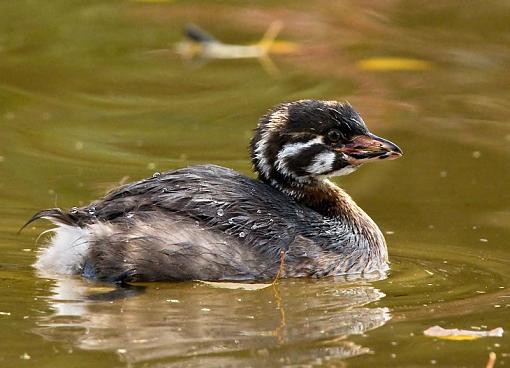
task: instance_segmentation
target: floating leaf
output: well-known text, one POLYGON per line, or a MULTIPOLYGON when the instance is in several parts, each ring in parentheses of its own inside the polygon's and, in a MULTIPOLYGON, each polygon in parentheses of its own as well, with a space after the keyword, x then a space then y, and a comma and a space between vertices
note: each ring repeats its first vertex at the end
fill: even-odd
POLYGON ((459 329, 445 329, 441 327, 436 325, 425 330, 424 333, 425 336, 433 337, 437 337, 441 339, 460 341, 471 340, 477 339, 481 337, 502 337, 503 333, 503 328, 499 327, 492 330, 486 331, 461 330, 459 329))
POLYGON ((259 43, 260 46, 268 48, 270 53, 273 54, 291 54, 296 53, 299 49, 299 45, 296 43, 288 41, 274 41, 270 43, 266 41, 263 41, 259 43))
POLYGON ((359 68, 364 70, 381 71, 418 70, 418 71, 430 69, 431 65, 429 62, 423 60, 417 59, 408 58, 386 57, 377 57, 373 58, 369 58, 360 60, 357 64, 359 68))

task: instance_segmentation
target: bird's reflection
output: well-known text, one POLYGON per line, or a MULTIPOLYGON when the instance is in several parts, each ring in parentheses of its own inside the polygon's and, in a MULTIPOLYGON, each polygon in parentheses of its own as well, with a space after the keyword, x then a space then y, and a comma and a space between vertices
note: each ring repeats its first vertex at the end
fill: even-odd
POLYGON ((371 352, 370 348, 358 345, 349 340, 349 336, 362 334, 385 324, 391 318, 387 308, 369 307, 369 303, 380 299, 385 295, 366 282, 329 279, 319 280, 282 280, 279 284, 258 290, 224 289, 197 282, 157 284, 124 288, 93 284, 79 278, 58 278, 55 283, 48 301, 54 312, 40 319, 34 332, 49 340, 72 344, 73 348, 116 352, 122 360, 131 363, 145 362, 144 366, 214 366, 218 365, 239 366, 252 366, 317 364, 336 362, 340 364, 343 359, 371 352))

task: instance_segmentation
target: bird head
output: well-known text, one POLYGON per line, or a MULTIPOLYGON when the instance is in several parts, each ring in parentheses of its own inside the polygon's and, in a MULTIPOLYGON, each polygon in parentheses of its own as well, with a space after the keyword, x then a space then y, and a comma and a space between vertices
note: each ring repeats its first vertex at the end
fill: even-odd
POLYGON ((403 154, 397 145, 370 132, 361 117, 350 104, 333 101, 301 100, 276 106, 260 119, 251 143, 252 162, 261 179, 274 185, 289 184, 306 185, 326 177, 350 174, 366 162, 395 159, 403 154))

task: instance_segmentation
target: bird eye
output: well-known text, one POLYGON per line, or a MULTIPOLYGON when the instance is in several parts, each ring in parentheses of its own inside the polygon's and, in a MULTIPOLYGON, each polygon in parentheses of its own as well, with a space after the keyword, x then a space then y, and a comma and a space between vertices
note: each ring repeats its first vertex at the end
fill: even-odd
POLYGON ((330 129, 332 130, 328 131, 327 136, 328 140, 332 142, 338 142, 342 137, 342 135, 339 130, 335 129, 330 129))

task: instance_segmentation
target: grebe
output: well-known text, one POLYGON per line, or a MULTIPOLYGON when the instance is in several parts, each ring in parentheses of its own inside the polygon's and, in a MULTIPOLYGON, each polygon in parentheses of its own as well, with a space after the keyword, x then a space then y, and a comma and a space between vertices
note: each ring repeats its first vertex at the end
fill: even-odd
POLYGON ((276 106, 260 119, 250 146, 253 166, 258 175, 257 181, 230 169, 212 165, 193 166, 163 173, 116 189, 87 206, 63 211, 57 208, 44 210, 34 215, 27 224, 41 218, 49 219, 57 226, 48 246, 41 251, 34 266, 55 273, 77 274, 96 280, 116 282, 171 280, 260 280, 274 278, 280 269, 282 277, 321 277, 331 275, 382 272, 388 269, 388 258, 385 240, 377 225, 343 190, 330 181, 326 177, 349 174, 367 161, 398 158, 403 153, 394 143, 371 134, 359 114, 349 104, 333 101, 301 100, 276 106))

